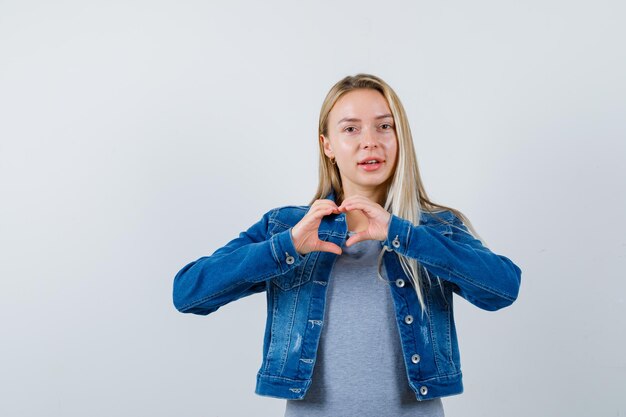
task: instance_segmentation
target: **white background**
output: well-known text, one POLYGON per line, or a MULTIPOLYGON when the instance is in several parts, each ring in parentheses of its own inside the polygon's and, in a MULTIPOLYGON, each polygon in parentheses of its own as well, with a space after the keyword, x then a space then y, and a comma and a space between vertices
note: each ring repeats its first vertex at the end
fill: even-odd
POLYGON ((171 302, 172 278, 186 263, 210 253, 248 227, 273 206, 309 203, 317 182, 317 116, 327 89, 345 75, 366 71, 383 77, 401 97, 410 119, 423 178, 432 199, 465 212, 493 251, 508 256, 523 269, 521 294, 515 305, 495 313, 483 312, 457 297, 456 312, 466 392, 443 400, 447 416, 626 416, 625 302, 626 208, 626 89, 625 6, 619 1, 444 1, 430 2, 318 1, 284 2, 136 1, 0 1, 0 416, 280 416, 285 401, 254 395, 255 375, 260 365, 266 301, 262 293, 235 302, 206 317, 177 313, 171 302))

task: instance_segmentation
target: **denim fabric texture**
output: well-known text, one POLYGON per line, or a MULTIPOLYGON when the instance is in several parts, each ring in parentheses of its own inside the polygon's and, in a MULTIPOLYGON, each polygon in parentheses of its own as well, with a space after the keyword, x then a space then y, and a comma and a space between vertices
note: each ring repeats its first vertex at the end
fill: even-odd
MULTIPOLYGON (((328 280, 337 255, 325 252, 312 252, 302 256, 297 253, 291 237, 291 229, 308 212, 309 206, 287 206, 270 210, 254 225, 211 255, 203 257, 185 266, 175 275, 173 290, 174 305, 180 312, 206 315, 214 312, 223 305, 254 293, 265 291, 267 299, 267 319, 263 347, 263 360, 257 375, 256 393, 284 399, 303 399, 312 381, 317 349, 323 324, 328 280)), ((508 306, 517 298, 522 271, 507 257, 493 253, 470 234, 464 224, 450 211, 423 213, 418 226, 392 214, 388 229, 388 239, 380 243, 395 310, 407 375, 407 381, 419 401, 457 394, 463 391, 461 365, 453 314, 453 292, 458 294, 479 308, 492 311, 508 306), (424 277, 429 276, 423 287, 426 309, 423 314, 412 283, 403 271, 398 254, 417 259, 424 277)), ((347 238, 347 217, 343 214, 324 216, 319 228, 319 238, 342 246, 347 238)))

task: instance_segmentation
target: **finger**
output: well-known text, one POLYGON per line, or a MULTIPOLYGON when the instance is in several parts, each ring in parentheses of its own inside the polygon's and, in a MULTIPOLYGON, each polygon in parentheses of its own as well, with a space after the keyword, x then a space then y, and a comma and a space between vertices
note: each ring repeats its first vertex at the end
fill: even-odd
POLYGON ((339 213, 337 209, 332 207, 319 207, 312 210, 308 213, 307 212, 307 216, 313 220, 314 218, 314 222, 319 223, 323 217, 333 214, 337 214, 339 213))
POLYGON ((342 251, 340 247, 337 245, 331 242, 320 241, 318 245, 318 250, 320 251, 334 253, 338 255, 341 255, 342 251))
POLYGON ((351 246, 361 241, 367 240, 371 240, 371 238, 368 232, 366 231, 362 231, 364 232, 359 232, 351 236, 346 242, 346 246, 351 246))
POLYGON ((344 208, 345 211, 349 211, 358 210, 362 211, 368 218, 372 218, 380 216, 388 212, 384 208, 378 204, 368 200, 366 201, 353 201, 348 203, 344 208))
POLYGON ((338 208, 336 204, 332 201, 330 200, 318 200, 311 205, 311 210, 315 210, 330 208, 337 211, 338 213, 338 208))
POLYGON ((354 195, 344 199, 342 202, 342 205, 345 205, 357 203, 364 203, 377 204, 368 198, 360 195, 354 195))
POLYGON ((318 220, 327 215, 332 214, 335 209, 331 207, 325 206, 319 206, 315 207, 312 207, 306 215, 314 218, 318 220))
POLYGON ((352 202, 342 204, 339 211, 345 212, 357 210, 361 211, 369 217, 374 213, 375 208, 368 204, 359 202, 352 201, 352 202))
POLYGON ((337 208, 337 206, 335 202, 331 200, 325 199, 318 199, 320 200, 316 200, 311 206, 311 207, 324 206, 329 206, 337 208))
POLYGON ((316 218, 320 219, 324 217, 334 213, 337 212, 337 209, 332 207, 322 207, 318 209, 317 209, 314 215, 316 218))

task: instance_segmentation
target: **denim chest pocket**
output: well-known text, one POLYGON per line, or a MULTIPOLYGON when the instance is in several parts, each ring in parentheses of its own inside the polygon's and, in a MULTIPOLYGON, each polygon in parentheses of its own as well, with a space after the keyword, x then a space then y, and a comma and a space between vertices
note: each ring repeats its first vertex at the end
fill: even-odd
MULTIPOLYGON (((320 252, 311 252, 306 254, 304 260, 299 265, 288 272, 278 277, 272 279, 271 282, 282 290, 287 291, 304 284, 310 281, 313 270, 314 267, 320 252)), ((280 224, 276 224, 271 230, 269 234, 273 235, 284 231, 288 229, 287 225, 280 224)), ((326 239, 320 235, 320 239, 324 240, 326 239)))

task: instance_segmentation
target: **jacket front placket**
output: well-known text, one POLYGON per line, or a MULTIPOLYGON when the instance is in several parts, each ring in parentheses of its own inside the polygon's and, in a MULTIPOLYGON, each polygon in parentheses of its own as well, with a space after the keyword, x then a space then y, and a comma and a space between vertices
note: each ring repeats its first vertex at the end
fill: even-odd
MULTIPOLYGON (((310 379, 312 375, 322 330, 324 324, 326 297, 331 272, 338 255, 328 252, 320 252, 315 265, 311 265, 311 270, 306 273, 321 272, 312 276, 310 281, 311 291, 308 306, 301 306, 307 308, 307 324, 303 339, 299 370, 298 375, 304 379, 310 379)), ((319 228, 319 236, 321 240, 332 242, 341 247, 345 244, 347 234, 346 215, 342 213, 337 215, 328 216, 323 219, 319 228)))

